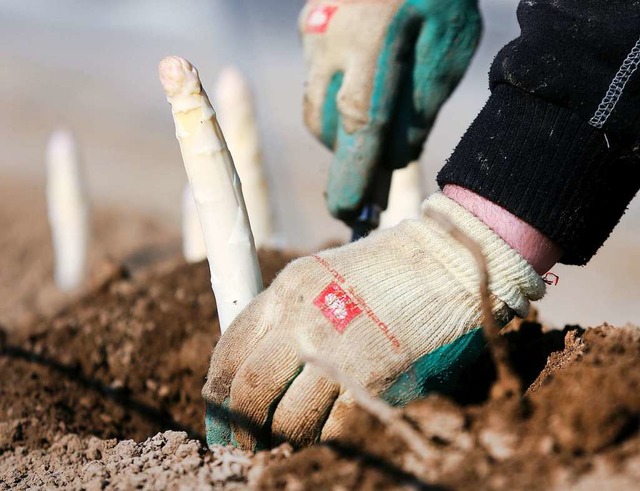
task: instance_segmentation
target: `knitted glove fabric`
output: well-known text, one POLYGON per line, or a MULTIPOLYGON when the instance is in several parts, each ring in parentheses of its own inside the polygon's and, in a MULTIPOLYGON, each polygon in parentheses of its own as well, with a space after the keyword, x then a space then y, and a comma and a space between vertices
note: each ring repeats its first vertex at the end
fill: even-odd
MULTIPOLYGON (((314 366, 302 364, 297 355, 301 344, 349 375, 371 392, 400 407, 432 390, 439 390, 452 381, 459 368, 475 358, 484 347, 480 326, 481 312, 478 269, 470 253, 430 218, 406 221, 393 228, 377 232, 360 241, 291 262, 278 276, 271 286, 253 301, 232 324, 214 350, 203 395, 207 403, 207 443, 234 444, 247 449, 264 448, 286 439, 298 446, 339 436, 354 402, 347 391, 314 366)), ((530 300, 541 299, 546 285, 532 267, 481 221, 452 200, 439 193, 429 198, 424 205, 445 215, 480 245, 487 259, 494 314, 504 324, 515 314, 526 316, 530 300)))
POLYGON ((335 216, 348 222, 359 210, 377 168, 382 166, 390 170, 403 167, 418 158, 439 109, 462 77, 476 48, 481 30, 481 23, 475 0, 309 0, 301 13, 299 25, 303 40, 307 70, 305 90, 305 122, 315 136, 335 153, 329 176, 327 196, 329 210, 335 216))

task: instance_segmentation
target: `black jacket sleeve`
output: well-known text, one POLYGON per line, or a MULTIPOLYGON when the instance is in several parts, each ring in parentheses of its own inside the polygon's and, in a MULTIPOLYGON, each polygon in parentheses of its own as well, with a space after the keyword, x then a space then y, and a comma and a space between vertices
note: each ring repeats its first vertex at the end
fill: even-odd
POLYGON ((439 185, 456 184, 465 187, 498 204, 538 229, 563 248, 562 262, 568 264, 586 264, 610 234, 640 186, 640 12, 640 0, 522 0, 517 11, 522 34, 501 50, 493 63, 490 73, 491 97, 437 177, 439 185))

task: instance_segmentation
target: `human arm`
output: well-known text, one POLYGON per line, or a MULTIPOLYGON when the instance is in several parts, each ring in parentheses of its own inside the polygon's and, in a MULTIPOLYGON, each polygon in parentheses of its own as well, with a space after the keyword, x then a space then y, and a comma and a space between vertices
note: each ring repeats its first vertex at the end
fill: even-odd
POLYGON ((532 226, 498 205, 467 189, 454 185, 446 185, 443 190, 444 194, 455 201, 480 219, 516 251, 541 275, 549 271, 559 260, 562 254, 561 248, 538 230, 532 226))
POLYGON ((640 131, 640 73, 636 70, 640 59, 640 2, 636 0, 537 0, 533 2, 521 2, 518 11, 522 34, 498 54, 489 74, 492 95, 438 176, 439 186, 458 185, 498 205, 530 225, 562 249, 561 263, 585 265, 612 231, 640 186, 640 158, 638 154, 640 131))

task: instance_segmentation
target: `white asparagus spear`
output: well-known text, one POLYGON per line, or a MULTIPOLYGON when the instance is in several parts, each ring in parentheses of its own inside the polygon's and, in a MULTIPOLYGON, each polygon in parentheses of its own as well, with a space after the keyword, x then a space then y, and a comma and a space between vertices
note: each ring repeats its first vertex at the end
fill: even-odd
POLYGON ((46 190, 48 206, 48 215, 52 236, 54 255, 54 276, 56 284, 62 291, 69 291, 78 287, 84 278, 89 234, 89 209, 84 181, 78 159, 76 147, 72 134, 65 130, 57 130, 50 137, 46 152, 47 183, 46 190))
POLYGON ((160 79, 172 109, 173 117, 185 167, 201 223, 211 274, 211 283, 216 299, 222 333, 240 312, 263 288, 254 242, 241 189, 241 184, 222 132, 217 122, 215 113, 201 84, 197 70, 187 61, 179 57, 167 57, 161 61, 159 68, 160 79))
POLYGON ((424 199, 424 195, 422 187, 422 176, 419 162, 412 162, 405 168, 393 171, 388 206, 381 216, 380 228, 388 228, 396 225, 403 220, 408 219, 417 218, 420 216, 421 204, 424 199))
POLYGON ((254 109, 253 97, 248 83, 238 69, 234 67, 226 67, 218 78, 216 89, 216 111, 230 151, 232 155, 245 192, 245 200, 256 246, 261 247, 272 243, 274 229, 268 189, 262 160, 259 136, 254 109))
POLYGON ((204 240, 195 202, 188 182, 183 189, 182 204, 182 224, 183 246, 183 254, 187 262, 194 263, 204 260, 207 256, 206 246, 204 240))

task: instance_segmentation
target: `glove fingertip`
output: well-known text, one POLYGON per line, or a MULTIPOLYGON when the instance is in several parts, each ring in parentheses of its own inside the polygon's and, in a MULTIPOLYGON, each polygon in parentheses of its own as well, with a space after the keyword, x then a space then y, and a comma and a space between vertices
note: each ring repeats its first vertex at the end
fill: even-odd
POLYGON ((206 405, 205 423, 206 435, 206 441, 208 446, 217 445, 221 445, 226 446, 231 444, 235 446, 231 429, 229 413, 229 399, 226 399, 221 406, 217 406, 209 402, 206 405))

